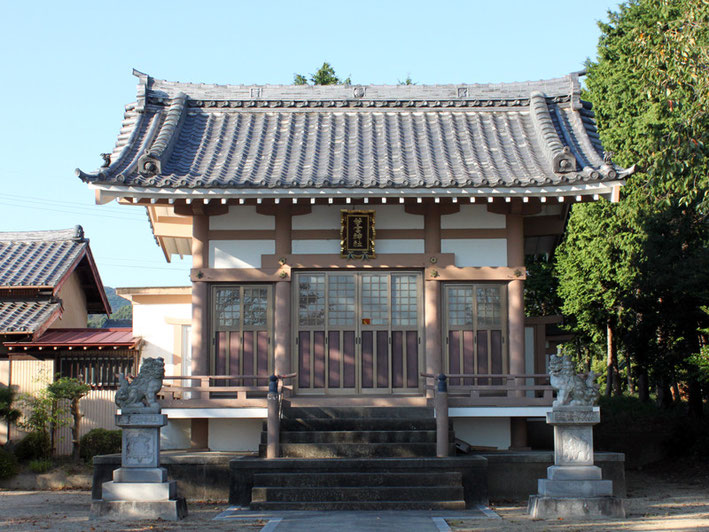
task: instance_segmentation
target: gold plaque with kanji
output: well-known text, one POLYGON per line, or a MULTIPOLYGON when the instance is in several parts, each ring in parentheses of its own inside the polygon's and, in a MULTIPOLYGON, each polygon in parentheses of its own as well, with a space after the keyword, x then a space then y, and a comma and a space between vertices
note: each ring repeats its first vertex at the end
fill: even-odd
POLYGON ((341 210, 341 256, 344 258, 353 258, 357 259, 372 258, 376 257, 375 250, 375 211, 371 210, 341 210))

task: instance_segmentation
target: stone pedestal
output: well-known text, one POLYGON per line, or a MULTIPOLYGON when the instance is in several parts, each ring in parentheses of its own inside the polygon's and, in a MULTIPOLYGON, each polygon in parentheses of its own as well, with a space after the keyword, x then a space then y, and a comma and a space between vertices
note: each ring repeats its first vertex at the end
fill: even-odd
POLYGON ((178 520, 187 515, 185 499, 176 497, 176 481, 168 481, 166 469, 160 467, 160 428, 167 424, 167 416, 157 413, 129 413, 116 416, 116 425, 122 428, 122 467, 114 471, 112 481, 102 483, 102 499, 92 502, 91 514, 95 517, 109 517, 113 519, 153 519, 178 520))
POLYGON ((625 517, 625 512, 622 500, 613 496, 612 481, 602 479, 601 469, 594 465, 593 442, 593 425, 600 423, 600 413, 593 410, 593 406, 556 406, 547 416, 547 423, 554 426, 554 457, 555 465, 547 468, 547 479, 538 479, 538 494, 529 498, 528 513, 536 518, 581 517, 625 517))

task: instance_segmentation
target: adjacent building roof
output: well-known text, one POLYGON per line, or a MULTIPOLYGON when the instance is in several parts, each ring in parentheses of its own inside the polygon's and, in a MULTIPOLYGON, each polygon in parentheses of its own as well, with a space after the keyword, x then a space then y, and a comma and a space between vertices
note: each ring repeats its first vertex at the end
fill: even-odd
POLYGON ((441 194, 486 195, 499 192, 509 196, 607 194, 633 170, 616 167, 600 145, 591 104, 580 100, 579 74, 543 81, 484 85, 388 86, 241 86, 196 84, 162 81, 135 71, 139 80, 137 101, 129 106, 115 147, 104 167, 90 174, 77 170, 79 176, 108 197, 192 198, 273 197, 307 195, 318 192, 333 196, 367 194, 437 195, 441 194))
POLYGON ((112 347, 135 348, 141 339, 133 336, 132 328, 112 328, 96 329, 86 328, 84 329, 51 329, 47 331, 37 339, 30 341, 7 342, 3 344, 8 347, 46 347, 69 348, 99 348, 112 347))
POLYGON ((61 302, 53 298, 17 299, 0 298, 0 334, 31 334, 40 333, 56 319, 61 313, 61 302))
POLYGON ((110 307, 97 268, 81 226, 72 229, 52 231, 14 232, 0 232, 0 334, 39 334, 61 314, 62 304, 59 295, 61 288, 73 273, 77 273, 86 297, 87 312, 111 314, 110 307))
POLYGON ((88 243, 83 234, 83 230, 79 227, 72 229, 52 231, 16 232, 0 232, 0 287, 7 288, 30 287, 55 287, 63 281, 85 254, 88 243))

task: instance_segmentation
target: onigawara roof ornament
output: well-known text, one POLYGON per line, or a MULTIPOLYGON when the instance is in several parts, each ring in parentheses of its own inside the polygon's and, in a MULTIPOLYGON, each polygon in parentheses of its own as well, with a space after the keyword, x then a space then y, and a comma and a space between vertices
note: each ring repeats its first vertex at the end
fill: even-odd
POLYGON ((552 406, 555 408, 565 406, 593 406, 599 395, 599 391, 598 386, 595 382, 597 375, 591 370, 585 378, 576 373, 573 361, 567 355, 561 355, 560 349, 557 355, 551 355, 549 363, 549 372, 551 385, 557 392, 557 397, 552 406))

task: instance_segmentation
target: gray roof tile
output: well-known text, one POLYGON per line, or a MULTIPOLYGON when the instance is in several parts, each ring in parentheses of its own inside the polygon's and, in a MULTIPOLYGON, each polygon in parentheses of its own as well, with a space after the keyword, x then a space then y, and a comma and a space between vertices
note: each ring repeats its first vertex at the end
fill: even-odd
POLYGON ((225 86, 159 81, 139 73, 138 102, 127 107, 124 122, 108 167, 91 174, 78 171, 81 178, 95 184, 153 188, 234 189, 319 188, 410 189, 508 186, 529 187, 615 181, 630 172, 605 164, 590 105, 581 101, 577 74, 546 81, 483 85, 397 86, 225 86))
POLYGON ((54 314, 60 310, 61 306, 60 302, 53 300, 43 299, 45 300, 16 300, 6 301, 0 300, 0 334, 17 333, 26 333, 31 334, 44 325, 54 314))
POLYGON ((56 231, 16 232, 0 232, 0 288, 25 287, 35 287, 40 286, 53 287, 62 279, 86 249, 88 242, 84 237, 82 228, 78 227, 73 229, 56 231))

